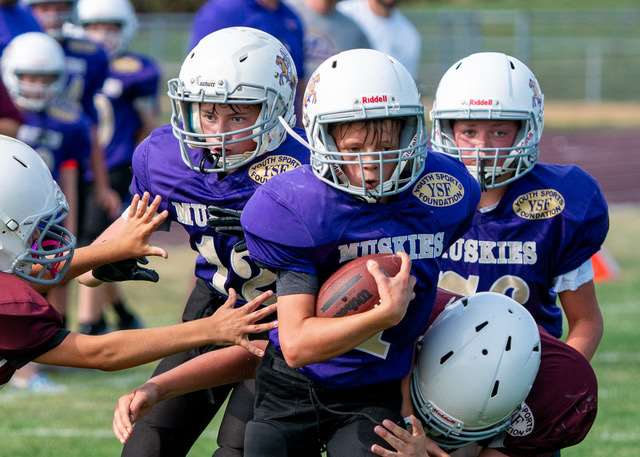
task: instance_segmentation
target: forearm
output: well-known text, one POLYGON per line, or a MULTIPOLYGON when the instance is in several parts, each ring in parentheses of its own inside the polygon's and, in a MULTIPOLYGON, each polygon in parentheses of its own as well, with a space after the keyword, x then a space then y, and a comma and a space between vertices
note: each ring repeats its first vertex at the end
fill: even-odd
POLYGON ((602 316, 591 319, 586 319, 570 322, 566 343, 578 351, 588 360, 592 359, 602 338, 603 332, 603 325, 602 316))
POLYGON ((95 360, 96 368, 108 371, 120 370, 144 364, 167 356, 194 348, 210 344, 216 344, 222 341, 215 328, 207 318, 171 326, 148 329, 121 331, 95 337, 86 345, 87 352, 92 355, 88 358, 95 360))
POLYGON ((147 383, 156 385, 159 395, 158 401, 164 400, 188 393, 200 390, 238 382, 253 378, 260 359, 239 346, 230 346, 203 354, 173 369, 163 373, 148 380, 147 383))
POLYGON ((303 320, 298 328, 284 328, 280 325, 280 341, 285 358, 290 366, 299 367, 313 363, 324 361, 348 352, 387 327, 381 324, 380 319, 375 309, 363 313, 335 318, 328 318, 308 317, 303 320))

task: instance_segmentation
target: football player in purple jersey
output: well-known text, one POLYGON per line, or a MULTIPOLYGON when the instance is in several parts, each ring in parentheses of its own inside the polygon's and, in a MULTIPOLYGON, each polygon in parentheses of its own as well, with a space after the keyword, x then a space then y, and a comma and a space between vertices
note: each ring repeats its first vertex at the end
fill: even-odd
POLYGON ((121 209, 121 201, 116 191, 112 188, 106 165, 103 148, 99 144, 97 133, 98 116, 94 101, 94 97, 103 85, 109 70, 109 60, 104 48, 83 36, 83 32, 74 29, 70 21, 76 0, 25 0, 25 4, 29 6, 34 16, 46 32, 60 43, 66 56, 67 78, 65 90, 67 99, 81 105, 83 111, 90 120, 92 125, 91 139, 92 149, 89 157, 85 157, 82 164, 82 180, 79 194, 82 200, 81 209, 96 204, 105 209, 113 218, 117 217, 121 209))
MULTIPOLYGON (((101 90, 94 99, 99 117, 98 138, 105 151, 106 163, 112 187, 117 191, 122 201, 127 203, 130 198, 128 188, 131 181, 131 160, 136 145, 156 127, 159 112, 158 91, 160 72, 155 62, 146 56, 129 51, 128 47, 137 30, 137 20, 134 9, 128 0, 117 0, 106 2, 98 0, 80 0, 77 5, 76 14, 77 20, 91 40, 104 46, 110 57, 109 73, 101 90)), ((79 287, 78 318, 82 333, 97 334, 106 332, 108 328, 104 318, 103 307, 111 303, 118 317, 117 328, 122 329, 138 328, 143 325, 133 311, 127 307, 123 294, 116 284, 108 284, 98 288, 79 287)), ((83 243, 90 242, 110 224, 111 216, 98 205, 87 205, 84 212, 83 243)))
MULTIPOLYGON (((227 300, 230 288, 238 291, 239 301, 250 300, 264 291, 274 289, 275 276, 250 259, 240 228, 239 216, 245 204, 255 191, 275 176, 308 163, 309 152, 287 135, 280 118, 294 125, 294 100, 297 77, 293 61, 283 44, 267 33, 246 27, 231 27, 214 32, 202 39, 186 57, 178 77, 168 81, 173 110, 171 124, 156 129, 137 148, 133 157, 132 194, 146 191, 163 197, 162 207, 169 211, 169 220, 182 226, 188 232, 191 247, 198 252, 195 268, 196 284, 184 311, 183 320, 190 321, 207 315, 227 300)), ((181 396, 159 403, 137 424, 123 451, 126 456, 185 456, 194 442, 221 406, 233 386, 224 386, 181 396)), ((244 349, 209 346, 161 361, 153 376, 159 375, 205 352, 212 385, 236 376, 238 363, 257 364, 244 349), (219 361, 237 360, 227 365, 219 361)), ((242 385, 235 389, 220 430, 216 455, 241 455, 245 418, 237 425, 236 415, 252 415, 252 398, 249 393, 250 385, 242 385), (243 395, 248 395, 241 411, 235 412, 232 404, 243 395)))
MULTIPOLYGON (((483 192, 472 226, 441 258, 440 288, 462 295, 470 295, 478 291, 492 291, 509 295, 529 310, 543 330, 542 366, 534 388, 525 402, 526 412, 513 419, 517 422, 493 442, 484 444, 483 456, 553 455, 556 450, 579 443, 588 432, 595 418, 597 403, 596 378, 588 362, 595 352, 603 331, 602 319, 595 293, 590 258, 599 250, 608 230, 607 204, 596 182, 579 167, 538 163, 538 149, 543 127, 543 95, 535 75, 518 59, 499 53, 477 53, 456 62, 444 75, 437 90, 432 112, 432 143, 435 148, 462 161, 481 184, 483 192), (559 339, 562 332, 561 310, 556 304, 558 296, 569 323, 566 343, 549 341, 548 333, 559 339)), ((391 438, 398 439, 403 433, 397 432, 391 438)), ((380 448, 376 454, 389 455, 380 448)), ((409 452, 392 455, 415 455, 409 452)))
POLYGON ((436 258, 468 228, 480 194, 478 185, 460 164, 441 154, 427 152, 423 107, 414 79, 397 60, 380 52, 360 49, 343 52, 327 59, 310 78, 303 100, 303 117, 312 164, 277 177, 258 190, 243 210, 242 225, 252 258, 276 272, 279 328, 270 334, 270 344, 256 372, 255 416, 246 428, 245 456, 319 455, 324 444, 331 456, 368 456, 373 442, 381 442, 372 427, 387 416, 402 421, 402 411, 408 400, 408 385, 403 383, 410 371, 416 339, 424 333, 434 300, 438 271, 436 258), (380 304, 368 312, 331 319, 315 317, 315 303, 319 285, 344 262, 367 254, 396 252, 403 260, 399 274, 388 278, 373 261, 367 266, 375 278, 381 297, 380 304))
POLYGON ((15 139, 0 136, 0 265, 0 388, 7 383, 18 368, 33 360, 46 364, 86 368, 96 368, 108 371, 123 369, 146 363, 164 356, 204 344, 239 344, 257 354, 258 350, 247 338, 247 334, 273 328, 273 323, 258 325, 254 324, 274 310, 269 308, 253 311, 272 294, 264 293, 244 307, 234 308, 235 294, 211 317, 202 321, 155 329, 122 331, 102 336, 88 336, 70 332, 63 327, 61 317, 41 294, 57 284, 67 281, 99 265, 123 260, 131 256, 157 255, 167 257, 166 250, 148 244, 149 236, 167 218, 167 212, 157 213, 159 196, 149 205, 150 195, 135 196, 127 215, 127 220, 113 240, 103 240, 89 247, 75 250, 75 236, 60 224, 68 212, 68 203, 45 163, 31 147, 15 139))

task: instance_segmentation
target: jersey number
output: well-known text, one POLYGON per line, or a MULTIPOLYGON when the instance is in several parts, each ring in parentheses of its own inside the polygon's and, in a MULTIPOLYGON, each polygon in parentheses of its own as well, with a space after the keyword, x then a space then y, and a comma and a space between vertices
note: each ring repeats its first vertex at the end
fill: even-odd
MULTIPOLYGON (((489 291, 506 295, 523 305, 529 300, 530 294, 530 290, 528 284, 520 277, 513 275, 504 275, 496 280, 489 289, 489 291)), ((479 276, 475 275, 470 275, 467 279, 457 273, 452 271, 440 272, 438 287, 463 296, 473 295, 477 292, 479 281, 479 276)))
MULTIPOLYGON (((247 301, 252 300, 262 293, 260 289, 275 285, 276 275, 267 269, 260 269, 258 275, 252 278, 252 272, 250 263, 248 261, 249 255, 247 250, 238 252, 232 249, 230 262, 232 271, 241 278, 246 280, 238 294, 247 301)), ((202 236, 201 240, 197 244, 197 248, 199 252, 208 263, 217 267, 210 284, 218 291, 224 295, 228 295, 228 291, 225 287, 229 274, 229 269, 222 264, 216 249, 213 237, 209 236, 202 236)))

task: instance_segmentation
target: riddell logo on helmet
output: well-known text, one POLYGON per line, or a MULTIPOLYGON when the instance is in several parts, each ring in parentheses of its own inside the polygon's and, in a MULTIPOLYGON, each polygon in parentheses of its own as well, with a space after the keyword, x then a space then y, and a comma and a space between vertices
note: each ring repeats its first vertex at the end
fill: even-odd
POLYGON ((378 103, 385 103, 389 100, 387 95, 375 95, 369 97, 365 96, 361 97, 361 103, 363 104, 378 103))
POLYGON ((494 101, 490 99, 470 99, 469 101, 469 105, 474 106, 486 106, 493 105, 494 101))

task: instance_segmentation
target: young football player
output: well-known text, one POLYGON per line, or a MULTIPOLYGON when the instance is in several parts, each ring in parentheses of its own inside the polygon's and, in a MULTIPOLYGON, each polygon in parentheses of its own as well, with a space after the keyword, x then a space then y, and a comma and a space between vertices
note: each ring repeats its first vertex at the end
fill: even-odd
MULTIPOLYGON (((132 193, 146 191, 163 197, 163 208, 168 209, 170 221, 180 224, 189 234, 191 247, 198 252, 195 269, 196 284, 184 311, 183 320, 190 321, 207 315, 226 301, 231 287, 237 290, 239 301, 250 300, 264 291, 274 288, 275 275, 250 260, 239 226, 239 213, 255 191, 275 176, 308 163, 308 150, 288 136, 278 119, 282 116, 293 125, 295 121, 293 105, 297 78, 292 59, 284 45, 267 33, 244 27, 233 27, 214 32, 202 39, 186 57, 178 77, 168 82, 173 111, 171 123, 156 130, 134 151, 132 193)), ((224 401, 232 386, 223 386, 162 402, 137 424, 123 451, 124 456, 184 456, 224 401)), ((236 370, 235 365, 216 362, 231 357, 243 362, 248 355, 233 348, 207 347, 168 358, 161 362, 153 376, 158 375, 212 349, 212 366, 222 370, 213 379, 225 379, 236 370)), ((219 435, 220 455, 242 448, 244 427, 234 430, 234 417, 224 419, 219 435)), ((245 410, 236 413, 231 406, 227 410, 228 415, 251 414, 252 404, 250 399, 245 410)), ((246 386, 234 390, 234 397, 246 392, 246 386)))
MULTIPOLYGON (((142 55, 127 50, 137 28, 137 21, 134 10, 128 0, 117 0, 106 2, 98 0, 82 0, 77 3, 76 19, 91 40, 104 46, 110 57, 109 73, 100 93, 96 95, 95 102, 99 117, 98 139, 105 151, 105 157, 111 185, 124 203, 130 199, 128 187, 131 181, 131 159, 136 145, 149 134, 156 125, 159 108, 157 95, 160 72, 154 61, 142 55)), ((117 328, 121 329, 140 328, 142 324, 138 317, 126 306, 124 297, 116 284, 106 284, 98 289, 80 286, 78 319, 82 333, 97 334, 106 332, 108 328, 103 313, 104 304, 112 304, 118 318, 117 328)), ((83 244, 89 242, 97 237, 111 222, 111 216, 98 205, 87 205, 84 214, 83 244)))
POLYGON ((75 250, 75 237, 60 224, 68 212, 67 202, 44 162, 34 150, 20 141, 0 135, 0 295, 0 387, 6 384, 17 369, 32 360, 46 364, 107 370, 119 370, 146 363, 167 355, 205 344, 239 344, 255 353, 260 351, 247 340, 246 334, 272 328, 273 324, 254 324, 274 310, 269 307, 253 312, 271 293, 264 293, 244 307, 234 308, 235 294, 231 293, 228 302, 211 317, 202 321, 155 329, 123 331, 101 336, 88 336, 69 332, 62 325, 61 317, 40 293, 55 285, 67 281, 101 264, 123 260, 131 256, 158 255, 166 257, 165 250, 148 244, 149 235, 167 218, 167 212, 155 213, 161 201, 158 196, 150 206, 148 193, 141 199, 136 196, 128 212, 127 220, 119 229, 116 238, 75 250))
POLYGON ((503 442, 485 451, 489 455, 521 455, 525 451, 547 456, 559 449, 580 442, 593 424, 597 405, 596 378, 587 360, 593 356, 602 335, 602 318, 595 294, 590 257, 599 250, 608 230, 607 204, 596 182, 579 167, 538 163, 538 149, 543 127, 543 95, 535 75, 518 59, 499 53, 477 53, 456 62, 443 76, 437 91, 432 112, 432 143, 434 147, 462 161, 481 184, 483 192, 472 226, 441 258, 439 287, 463 295, 488 290, 506 294, 525 306, 540 325, 558 339, 562 332, 562 315, 555 301, 559 297, 569 323, 567 344, 551 343, 552 350, 543 352, 542 370, 536 382, 541 388, 534 389, 526 400, 529 410, 520 427, 513 427, 506 432, 503 442), (547 355, 552 361, 544 363, 547 355))
POLYGON ((312 164, 274 178, 258 190, 243 209, 242 225, 252 258, 277 272, 279 330, 270 334, 270 344, 256 374, 255 415, 245 431, 245 456, 319 455, 323 443, 331 456, 370 456, 371 445, 381 440, 374 434, 372 425, 389 416, 402 421, 402 380, 409 374, 416 340, 424 333, 435 295, 438 270, 436 260, 468 227, 480 194, 477 184, 461 165, 443 155, 427 153, 423 109, 417 87, 409 72, 395 59, 375 50, 349 50, 327 59, 310 78, 304 97, 303 120, 308 138, 312 164), (399 275, 388 278, 374 261, 367 267, 376 280, 381 297, 380 304, 368 312, 331 319, 315 317, 317 286, 346 261, 363 255, 395 252, 403 259, 399 275))
MULTIPOLYGON (((64 226, 77 235, 79 206, 78 199, 79 165, 91 152, 90 125, 78 105, 65 101, 62 96, 67 76, 64 52, 56 40, 44 33, 31 32, 16 37, 4 51, 2 61, 2 78, 13 100, 22 112, 24 123, 18 131, 17 138, 34 148, 48 165, 53 176, 59 183, 69 203, 70 209, 64 226)), ((62 388, 50 382, 44 374, 37 372, 34 365, 30 365, 17 373, 13 384, 35 391, 53 392, 62 388)), ((64 316, 66 309, 66 286, 52 289, 47 295, 48 301, 64 316)))

